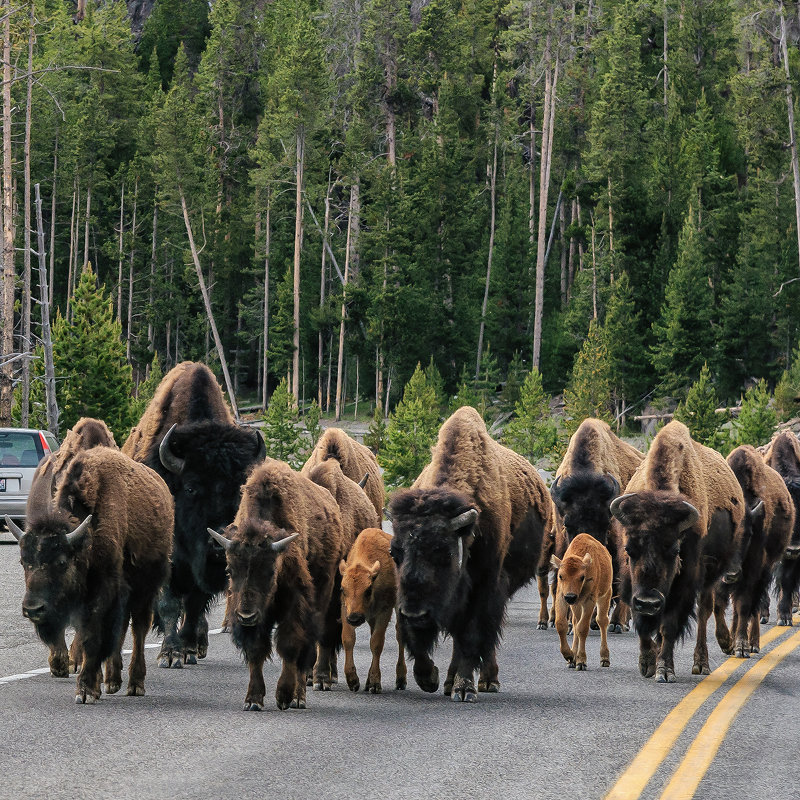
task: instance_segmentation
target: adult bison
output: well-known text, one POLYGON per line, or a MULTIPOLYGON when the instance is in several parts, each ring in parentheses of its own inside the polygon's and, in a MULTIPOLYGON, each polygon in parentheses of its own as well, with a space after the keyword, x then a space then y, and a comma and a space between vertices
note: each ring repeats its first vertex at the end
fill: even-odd
POLYGON ((170 580, 161 595, 158 606, 158 625, 165 635, 158 660, 161 667, 181 667, 205 656, 208 645, 206 611, 212 599, 225 590, 227 583, 225 555, 207 536, 207 527, 218 529, 230 523, 236 514, 241 488, 253 466, 264 459, 265 449, 263 439, 257 430, 236 425, 226 405, 220 388, 210 370, 203 363, 183 362, 166 374, 122 451, 158 472, 169 487, 175 502, 175 527, 170 580), (182 615, 183 621, 179 632, 178 624, 182 615))
POLYGON ((626 488, 626 493, 612 501, 611 512, 622 527, 621 540, 630 565, 622 581, 623 597, 632 607, 634 621, 640 640, 639 669, 645 677, 656 676, 657 682, 675 682, 673 654, 675 641, 687 631, 697 598, 697 638, 692 673, 705 675, 710 671, 705 630, 713 607, 713 587, 724 574, 731 583, 740 575, 740 556, 744 511, 743 493, 733 472, 719 453, 692 440, 686 426, 676 420, 668 424, 657 434, 644 460, 626 488))
MULTIPOLYGON (((645 457, 642 453, 616 436, 605 421, 589 418, 582 422, 571 438, 566 454, 557 471, 550 493, 563 521, 563 536, 557 538, 556 555, 562 559, 567 547, 579 533, 588 533, 607 547, 612 557, 614 581, 614 596, 619 598, 620 565, 618 555, 619 551, 611 524, 610 504, 620 493, 620 487, 626 486, 645 457)), ((610 631, 621 632, 628 616, 628 610, 617 601, 611 621, 610 631)))
POLYGON ((145 673, 144 640, 151 623, 153 602, 168 574, 173 522, 173 500, 165 484, 154 471, 105 446, 77 454, 70 463, 58 489, 53 510, 29 523, 24 533, 11 523, 10 528, 19 541, 26 589, 22 605, 23 614, 32 621, 41 639, 48 645, 60 644, 66 624, 73 624, 82 649, 82 664, 77 680, 76 703, 94 703, 101 695, 101 665, 106 658, 105 691, 114 694, 121 686, 121 645, 130 619, 133 638, 133 651, 129 671, 127 695, 143 695, 145 673))
POLYGON ((791 495, 795 511, 795 519, 790 539, 775 569, 775 580, 778 591, 777 625, 792 626, 792 597, 800 587, 800 442, 796 436, 789 432, 783 432, 773 439, 764 455, 764 462, 779 473, 791 495))
MULTIPOLYGON (((79 453, 97 447, 107 447, 115 450, 119 449, 111 432, 103 421, 95 418, 81 418, 67 433, 58 451, 45 457, 35 471, 26 507, 26 521, 29 528, 35 525, 36 521, 52 513, 56 492, 67 472, 68 467, 79 453)), ((77 671, 80 665, 79 641, 75 639, 68 653, 63 630, 60 637, 50 644, 49 663, 51 674, 57 677, 67 677, 71 669, 77 671)))
POLYGON ((747 658, 750 652, 760 652, 760 608, 770 585, 773 567, 784 552, 795 524, 795 508, 790 493, 779 473, 765 464, 761 456, 752 446, 744 445, 732 450, 727 460, 742 488, 745 502, 744 536, 742 548, 742 578, 731 587, 723 582, 715 591, 715 613, 718 628, 724 640, 725 619, 724 611, 728 604, 729 595, 733 595, 734 613, 732 627, 731 651, 738 657, 747 658))
POLYGON ((480 668, 479 690, 498 691, 499 683, 495 651, 500 638, 506 605, 512 594, 535 577, 542 541, 554 526, 555 511, 545 485, 534 468, 525 459, 491 439, 477 410, 462 406, 442 425, 430 464, 411 489, 397 492, 390 503, 394 532, 390 550, 398 570, 398 606, 402 635, 414 662, 414 678, 423 691, 436 692, 440 676, 431 656, 438 633, 444 632, 453 638, 453 654, 444 691, 455 701, 475 702, 477 696, 473 673, 480 668))
POLYGON ((364 489, 380 519, 382 516, 385 503, 385 491, 382 475, 375 456, 370 449, 356 441, 339 428, 328 428, 324 432, 300 472, 308 478, 314 468, 328 460, 338 461, 345 476, 358 483, 362 481, 364 476, 368 476, 364 489))
POLYGON ((339 562, 347 554, 340 513, 336 503, 329 492, 293 470, 283 462, 269 458, 250 475, 244 488, 241 504, 233 523, 221 535, 209 527, 208 534, 225 549, 230 577, 229 610, 233 642, 242 652, 249 666, 250 678, 244 704, 244 710, 263 710, 265 690, 262 665, 271 656, 273 627, 277 626, 274 644, 284 663, 275 694, 279 709, 306 707, 306 675, 314 663, 315 644, 319 641, 320 651, 314 674, 314 688, 330 690, 330 674, 324 674, 330 662, 330 652, 340 641, 340 600, 338 592, 334 592, 339 562))

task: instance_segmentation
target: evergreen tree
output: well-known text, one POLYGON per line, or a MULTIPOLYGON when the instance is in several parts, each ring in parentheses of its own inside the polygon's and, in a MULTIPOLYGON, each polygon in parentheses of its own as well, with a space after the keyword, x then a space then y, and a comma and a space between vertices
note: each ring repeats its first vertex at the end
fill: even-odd
POLYGON ((377 455, 383 449, 387 427, 382 408, 380 405, 376 405, 367 433, 364 437, 364 444, 371 449, 373 453, 377 455))
POLYGON ((684 423, 688 428, 693 439, 705 445, 712 447, 720 447, 722 443, 722 426, 727 419, 724 415, 715 413, 719 402, 711 377, 708 365, 704 364, 701 370, 699 378, 690 388, 684 401, 680 403, 674 414, 674 418, 684 423))
POLYGON ((419 364, 405 387, 403 397, 389 418, 383 450, 378 453, 379 464, 384 468, 384 478, 387 484, 395 486, 410 486, 430 460, 430 449, 435 442, 439 426, 439 418, 435 389, 426 379, 424 373, 419 364))
POLYGON ((302 465, 304 454, 307 448, 299 428, 299 413, 292 396, 288 389, 287 380, 283 378, 271 396, 263 418, 265 424, 262 430, 265 440, 267 456, 287 462, 296 470, 302 465))
POLYGON ((114 319, 113 304, 102 284, 98 289, 92 265, 88 262, 80 277, 71 301, 72 321, 68 320, 59 312, 53 326, 53 352, 62 432, 68 430, 82 417, 96 417, 104 420, 119 442, 127 437, 131 421, 132 370, 125 357, 125 346, 121 337, 121 323, 114 319))
POLYGON ((311 450, 315 447, 323 431, 320 425, 321 411, 316 399, 314 399, 305 414, 304 419, 306 430, 310 436, 311 440, 311 450))
POLYGON ((781 421, 786 421, 800 414, 800 342, 792 353, 792 358, 789 369, 784 371, 774 391, 774 402, 776 411, 781 421))
POLYGON ((503 434, 503 443, 532 462, 554 452, 558 439, 558 426, 550 411, 550 396, 543 390, 541 374, 534 367, 526 377, 521 389, 519 398, 515 405, 514 417, 505 428, 503 434))
POLYGON ((570 435, 575 431, 582 421, 588 417, 596 417, 612 423, 611 408, 611 381, 608 349, 601 329, 593 319, 590 324, 587 336, 575 360, 570 380, 564 392, 565 408, 565 425, 570 435))
POLYGON ((141 418, 142 414, 153 397, 157 388, 162 380, 163 375, 158 354, 154 352, 148 377, 139 384, 137 395, 131 406, 131 418, 134 425, 141 418))
POLYGON ((466 405, 471 406, 479 410, 480 400, 479 396, 474 386, 474 381, 470 374, 466 363, 462 369, 460 381, 456 393, 451 399, 449 406, 449 413, 451 414, 459 408, 466 405))
POLYGON ((761 446, 769 441, 775 429, 777 422, 777 416, 770 404, 770 396, 765 379, 761 379, 758 383, 748 389, 741 403, 741 411, 734 423, 735 435, 738 444, 750 444, 754 446, 761 446))

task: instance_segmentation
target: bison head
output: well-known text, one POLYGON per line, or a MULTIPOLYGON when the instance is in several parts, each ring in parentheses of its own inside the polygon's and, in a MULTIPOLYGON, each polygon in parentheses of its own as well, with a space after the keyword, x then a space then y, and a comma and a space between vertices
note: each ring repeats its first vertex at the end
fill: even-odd
POLYGON ((373 585, 380 571, 380 561, 376 560, 371 564, 365 564, 357 561, 349 566, 343 558, 339 565, 339 570, 342 577, 341 586, 341 593, 344 615, 349 624, 356 627, 364 623, 373 599, 373 585))
POLYGON ((558 582, 559 590, 567 604, 571 605, 575 603, 582 594, 587 580, 591 580, 590 570, 593 560, 590 553, 586 553, 583 557, 577 555, 567 554, 563 560, 558 559, 555 555, 551 556, 551 565, 558 570, 558 582))
POLYGON ((241 488, 253 466, 263 460, 265 455, 264 440, 257 430, 216 422, 201 422, 172 427, 160 444, 156 463, 148 464, 162 475, 175 499, 175 529, 172 561, 188 564, 198 587, 214 595, 225 588, 225 554, 205 533, 207 528, 219 529, 233 520, 238 508, 241 488))
POLYGON ((568 541, 570 542, 580 533, 589 534, 602 543, 606 545, 611 518, 609 505, 619 493, 619 482, 609 473, 602 475, 592 472, 578 472, 570 476, 556 478, 551 488, 551 495, 559 512, 563 519, 568 541))
POLYGON ((664 491, 643 491, 620 496, 611 505, 611 512, 624 528, 624 548, 629 561, 631 588, 631 605, 636 626, 640 631, 657 627, 674 579, 681 567, 682 558, 697 559, 697 538, 687 534, 699 518, 699 511, 682 495, 664 491))
POLYGON ((475 525, 479 513, 465 496, 442 489, 429 490, 410 490, 396 494, 390 505, 393 527, 393 535, 390 551, 398 571, 398 607, 402 623, 413 628, 448 629, 453 616, 460 611, 460 598, 468 590, 469 582, 467 565, 471 546, 475 536, 475 525))
POLYGON ((230 524, 223 535, 210 528, 206 529, 214 542, 220 545, 227 558, 227 572, 230 577, 228 607, 234 626, 247 628, 256 626, 263 622, 268 608, 274 598, 282 563, 289 545, 300 535, 280 529, 272 523, 259 520, 249 520, 240 526, 230 524))
POLYGON ((787 487, 790 493, 796 512, 795 521, 790 540, 785 550, 784 557, 788 559, 796 559, 800 557, 800 477, 794 477, 792 478, 784 478, 787 487))
POLYGON ((92 519, 91 514, 75 528, 64 515, 52 514, 38 519, 25 533, 8 517, 4 518, 9 529, 18 540, 25 581, 25 592, 22 603, 22 613, 34 624, 41 639, 48 644, 57 644, 69 619, 80 582, 80 573, 85 572, 87 560, 86 534, 92 519))

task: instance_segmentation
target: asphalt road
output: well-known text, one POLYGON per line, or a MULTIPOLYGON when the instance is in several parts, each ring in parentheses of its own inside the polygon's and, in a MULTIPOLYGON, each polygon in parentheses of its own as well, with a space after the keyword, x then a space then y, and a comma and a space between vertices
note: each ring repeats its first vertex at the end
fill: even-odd
MULTIPOLYGON (((589 671, 569 671, 559 653, 556 631, 537 631, 538 595, 529 588, 512 600, 499 662, 502 689, 473 705, 455 704, 440 694, 424 694, 411 680, 408 691, 393 691, 397 644, 389 637, 382 662, 383 695, 351 694, 343 681, 329 693, 308 693, 308 710, 279 712, 272 700, 280 664, 266 666, 268 704, 262 713, 241 711, 248 672, 225 634, 212 635, 208 657, 197 666, 176 670, 157 669, 154 649, 149 650, 145 697, 104 696, 96 706, 75 706, 74 678, 56 679, 47 674, 24 675, 47 666, 45 649, 20 611, 23 583, 16 545, 1 545, 0 550, 0 711, 3 739, 0 755, 0 798, 195 798, 381 798, 603 799, 674 707, 673 717, 696 697, 701 679, 690 674, 692 642, 677 650, 677 684, 659 685, 638 675, 636 637, 631 633, 610 637, 611 668, 599 668, 599 633, 593 633, 587 645, 589 671)), ((673 798, 799 798, 797 744, 800 739, 800 639, 788 641, 797 629, 784 629, 760 657, 733 664, 710 642, 712 667, 737 668, 688 721, 674 745, 664 744, 665 727, 658 733, 643 766, 614 797, 673 798), (661 793, 699 733, 693 756, 702 758, 720 746, 706 773, 691 762, 680 772, 674 794, 661 793), (737 693, 725 694, 745 674, 749 676, 737 691, 754 690, 723 738, 718 731, 737 693), (789 653, 759 683, 754 667, 781 646, 789 653), (716 715, 701 732, 712 710, 716 715)), ((370 658, 366 632, 359 628, 356 661, 363 687, 370 658)), ((436 659, 443 673, 449 659, 449 642, 442 644, 436 659)), ((221 608, 212 610, 212 628, 220 624, 221 608)))

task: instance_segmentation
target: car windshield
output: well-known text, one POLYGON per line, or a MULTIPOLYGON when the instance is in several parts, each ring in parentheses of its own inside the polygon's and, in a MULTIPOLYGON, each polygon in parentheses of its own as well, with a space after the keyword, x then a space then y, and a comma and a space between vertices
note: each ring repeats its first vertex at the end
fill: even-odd
POLYGON ((36 467, 44 452, 38 433, 29 431, 2 431, 0 435, 0 467, 36 467))

